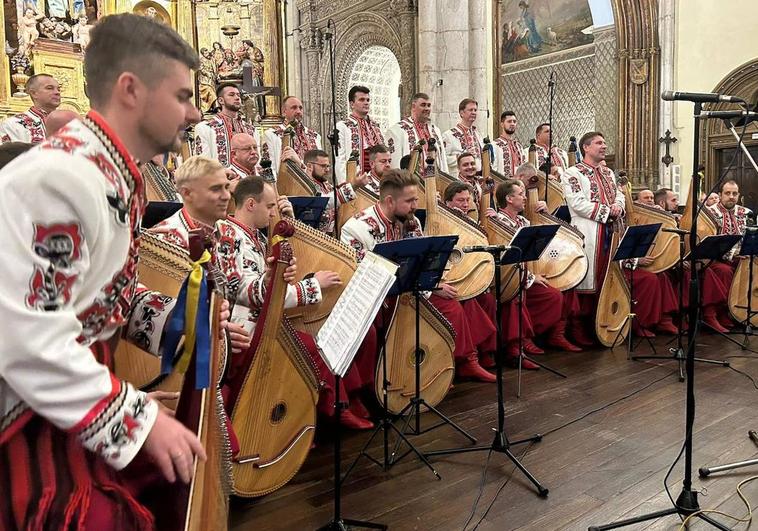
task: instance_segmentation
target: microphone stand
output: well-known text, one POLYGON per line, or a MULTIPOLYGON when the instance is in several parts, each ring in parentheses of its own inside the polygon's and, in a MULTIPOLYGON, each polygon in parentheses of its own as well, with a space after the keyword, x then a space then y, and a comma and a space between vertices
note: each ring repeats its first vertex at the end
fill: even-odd
MULTIPOLYGON (((693 430, 695 415, 694 369, 696 345, 696 331, 698 319, 700 295, 698 283, 695 273, 697 260, 694 252, 690 252, 690 269, 693 273, 690 280, 689 292, 690 296, 689 313, 688 344, 686 356, 686 415, 684 448, 685 452, 684 476, 682 489, 673 507, 600 526, 590 526, 588 531, 604 531, 673 515, 684 517, 694 515, 722 531, 729 531, 730 528, 714 519, 707 514, 701 513, 697 497, 698 492, 692 489, 693 430)), ((692 213, 690 235, 690 249, 694 250, 697 246, 698 202, 699 204, 698 192, 700 184, 700 177, 697 170, 699 165, 700 134, 702 102, 695 102, 694 109, 693 173, 691 188, 692 213)))
MULTIPOLYGON (((549 179, 552 168, 553 131, 553 110, 555 87, 555 81, 556 75, 554 71, 552 71, 549 76, 548 89, 549 95, 549 110, 548 121, 550 129, 549 130, 549 139, 546 165, 547 163, 546 174, 546 179, 549 179)), ((544 201, 548 203, 548 192, 549 186, 545 182, 545 192, 544 201)))
POLYGON ((332 130, 327 136, 330 142, 332 148, 331 152, 332 174, 333 215, 334 231, 334 237, 339 240, 340 236, 339 231, 339 209, 337 188, 336 165, 339 149, 339 133, 337 128, 336 109, 335 55, 333 41, 334 40, 335 26, 334 20, 330 18, 327 22, 326 30, 323 35, 329 44, 330 68, 331 92, 331 100, 332 130))

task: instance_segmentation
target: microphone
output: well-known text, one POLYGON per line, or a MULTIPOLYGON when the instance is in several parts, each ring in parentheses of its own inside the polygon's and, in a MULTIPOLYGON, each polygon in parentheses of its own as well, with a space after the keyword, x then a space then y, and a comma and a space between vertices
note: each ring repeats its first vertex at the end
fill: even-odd
POLYGON ((511 248, 510 246, 502 245, 476 245, 474 246, 465 246, 461 249, 464 253, 483 252, 501 252, 511 248))
POLYGON ((719 118, 723 119, 742 118, 748 118, 750 122, 758 117, 758 112, 748 111, 732 111, 728 110, 726 111, 702 111, 700 116, 707 118, 719 118))
POLYGON ((669 228, 663 228, 661 232, 665 232, 677 234, 689 234, 689 231, 681 229, 669 228))
POLYGON ((697 93, 670 91, 665 91, 661 94, 661 98, 666 101, 686 101, 704 103, 730 102, 733 103, 747 103, 742 99, 735 96, 723 95, 716 93, 697 93))

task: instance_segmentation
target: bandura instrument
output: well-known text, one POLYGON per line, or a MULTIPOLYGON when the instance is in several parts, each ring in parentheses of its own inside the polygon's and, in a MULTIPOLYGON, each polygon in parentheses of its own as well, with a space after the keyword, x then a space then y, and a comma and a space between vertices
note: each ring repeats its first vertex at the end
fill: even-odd
MULTIPOLYGON (((196 390, 196 353, 192 358, 182 387, 175 417, 197 436, 205 449, 207 458, 204 462, 196 458, 193 467, 193 476, 189 485, 178 484, 163 494, 166 498, 157 509, 156 524, 158 529, 189 531, 201 531, 227 528, 231 487, 231 451, 222 396, 219 387, 225 368, 225 351, 223 341, 220 337, 220 309, 223 296, 213 289, 209 299, 201 302, 209 305, 211 324, 210 328, 211 346, 209 365, 210 382, 201 382, 204 388, 196 390)), ((201 235, 190 235, 191 256, 198 260, 205 246, 201 235)), ((209 287, 215 287, 209 274, 209 287)))
POLYGON ((529 187, 527 182, 527 197, 525 205, 524 216, 529 220, 531 225, 559 225, 558 231, 538 260, 529 263, 529 269, 533 274, 544 276, 549 285, 561 292, 575 287, 581 283, 588 271, 589 263, 584 248, 584 237, 579 230, 560 219, 550 214, 542 212, 536 212, 536 204, 538 200, 538 190, 536 186, 529 187))
MULTIPOLYGON (((287 159, 280 162, 279 170, 277 176, 277 184, 278 192, 287 196, 313 196, 318 195, 316 187, 312 181, 299 164, 291 160, 287 159)), ((295 133, 293 128, 290 126, 284 130, 282 137, 282 151, 287 147, 291 147, 291 140, 295 133)))
POLYGON ((572 135, 569 140, 569 145, 567 150, 568 166, 571 167, 577 165, 577 153, 578 149, 576 137, 572 135))
POLYGON ((546 176, 543 177, 544 173, 538 170, 537 164, 536 141, 531 138, 528 153, 528 162, 534 166, 538 171, 538 177, 536 183, 539 199, 546 199, 547 209, 548 213, 553 213, 561 206, 566 204, 564 192, 560 182, 546 176), (546 194, 546 186, 547 188, 547 197, 546 194))
MULTIPOLYGON (((382 383, 384 371, 383 364, 387 361, 387 408, 390 413, 398 415, 415 395, 415 332, 415 300, 411 294, 403 294, 398 298, 396 308, 386 335, 385 355, 379 359, 375 381, 375 391, 379 403, 383 403, 383 388, 382 383)), ((455 366, 453 353, 455 348, 455 332, 445 317, 427 300, 420 298, 420 309, 419 333, 422 356, 420 362, 420 396, 433 407, 440 403, 449 390, 453 379, 455 366)))
POLYGON ((286 221, 280 221, 271 239, 271 254, 275 259, 262 308, 255 329, 250 349, 241 356, 242 375, 230 381, 227 402, 232 411, 231 420, 240 445, 240 452, 232 461, 235 494, 244 497, 255 497, 267 494, 286 484, 298 471, 310 450, 315 430, 319 383, 316 370, 302 341, 283 314, 287 285, 282 276, 292 257, 292 250, 286 239, 296 229, 286 221))
MULTIPOLYGON (((492 178, 490 149, 484 149, 482 155, 483 188, 480 203, 480 213, 481 225, 487 235, 488 242, 493 245, 509 245, 516 231, 496 218, 491 218, 486 215, 487 209, 492 208, 497 209, 497 205, 494 205, 493 196, 496 185, 496 179, 492 178)), ((501 289, 500 298, 501 302, 508 302, 517 294, 520 280, 517 266, 513 264, 500 266, 501 289)))
MULTIPOLYGON (((728 304, 730 312, 734 319, 740 323, 746 323, 748 318, 748 296, 751 296, 750 306, 751 312, 758 311, 758 277, 758 258, 752 257, 739 258, 730 289, 728 299, 728 304), (748 290, 750 283, 751 267, 751 259, 753 263, 752 272, 753 277, 752 292, 748 294, 748 290)), ((758 316, 754 313, 750 316, 751 326, 758 326, 758 316)))
POLYGON ((673 215, 661 209, 633 202, 631 186, 624 172, 619 172, 618 185, 624 192, 626 204, 626 221, 629 226, 660 223, 661 227, 649 252, 649 257, 654 260, 651 264, 641 268, 654 273, 665 271, 678 263, 679 257, 679 238, 676 233, 665 232, 661 229, 678 229, 677 220, 673 215))
MULTIPOLYGON (((148 232, 142 232, 139 253, 138 275, 140 282, 148 288, 172 297, 176 297, 184 280, 192 269, 193 265, 188 253, 184 249, 162 240, 148 232)), ((182 388, 183 375, 174 372, 164 377, 160 375, 160 358, 132 343, 121 339, 114 354, 114 372, 119 378, 130 382, 136 387, 146 391, 162 390, 163 391, 177 392, 182 388)))
MULTIPOLYGON (((708 236, 716 236, 719 232, 718 223, 713 215, 707 207, 703 207, 698 213, 697 230, 697 241, 699 242, 708 236)), ((692 224, 692 203, 689 199, 689 193, 679 225, 682 230, 690 231, 692 224)), ((690 240, 689 236, 685 238, 685 249, 686 253, 690 253, 690 240)), ((699 181, 703 182, 703 176, 701 172, 699 181)), ((699 203, 693 206, 697 209, 699 203)))
MULTIPOLYGON (((449 267, 444 276, 442 281, 458 289, 458 300, 466 300, 477 296, 487 290, 494 276, 494 258, 488 253, 463 253, 461 249, 466 246, 488 245, 486 232, 466 215, 444 205, 437 200, 436 179, 436 171, 432 168, 434 161, 433 157, 427 160, 429 170, 425 178, 426 217, 425 234, 429 236, 446 235, 458 235, 459 239, 448 263, 449 267)), ((429 151, 434 153, 433 139, 430 143, 429 151)))
MULTIPOLYGON (((630 311, 630 294, 624 274, 618 261, 609 260, 607 271, 600 293, 596 313, 595 331, 598 338, 604 346, 609 347, 623 343, 629 332, 630 322, 628 318, 630 311)), ((610 255, 612 259, 618 246, 619 236, 614 231, 611 242, 610 255)))

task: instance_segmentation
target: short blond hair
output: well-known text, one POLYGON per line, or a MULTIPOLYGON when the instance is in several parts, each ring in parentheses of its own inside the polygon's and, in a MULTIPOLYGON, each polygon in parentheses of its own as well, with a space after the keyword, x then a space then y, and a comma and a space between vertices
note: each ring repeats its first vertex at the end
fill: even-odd
POLYGON ((175 185, 178 191, 183 187, 189 186, 194 179, 224 169, 224 166, 216 160, 201 156, 192 156, 182 163, 175 173, 175 185))

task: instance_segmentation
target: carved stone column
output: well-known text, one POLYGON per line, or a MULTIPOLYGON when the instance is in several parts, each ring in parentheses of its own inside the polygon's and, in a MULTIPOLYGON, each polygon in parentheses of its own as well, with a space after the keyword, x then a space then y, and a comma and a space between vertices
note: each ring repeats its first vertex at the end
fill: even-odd
POLYGON ((658 42, 658 0, 640 0, 633 2, 614 0, 614 10, 617 23, 619 103, 618 110, 618 132, 617 169, 626 169, 635 188, 650 187, 657 181, 658 169, 658 128, 659 102, 660 50, 658 42))
POLYGON ((405 115, 409 113, 409 100, 412 95, 417 92, 416 70, 417 14, 418 9, 417 0, 390 0, 390 10, 399 22, 399 31, 403 38, 401 42, 401 55, 400 59, 401 77, 402 83, 399 96, 402 103, 401 114, 405 115))

